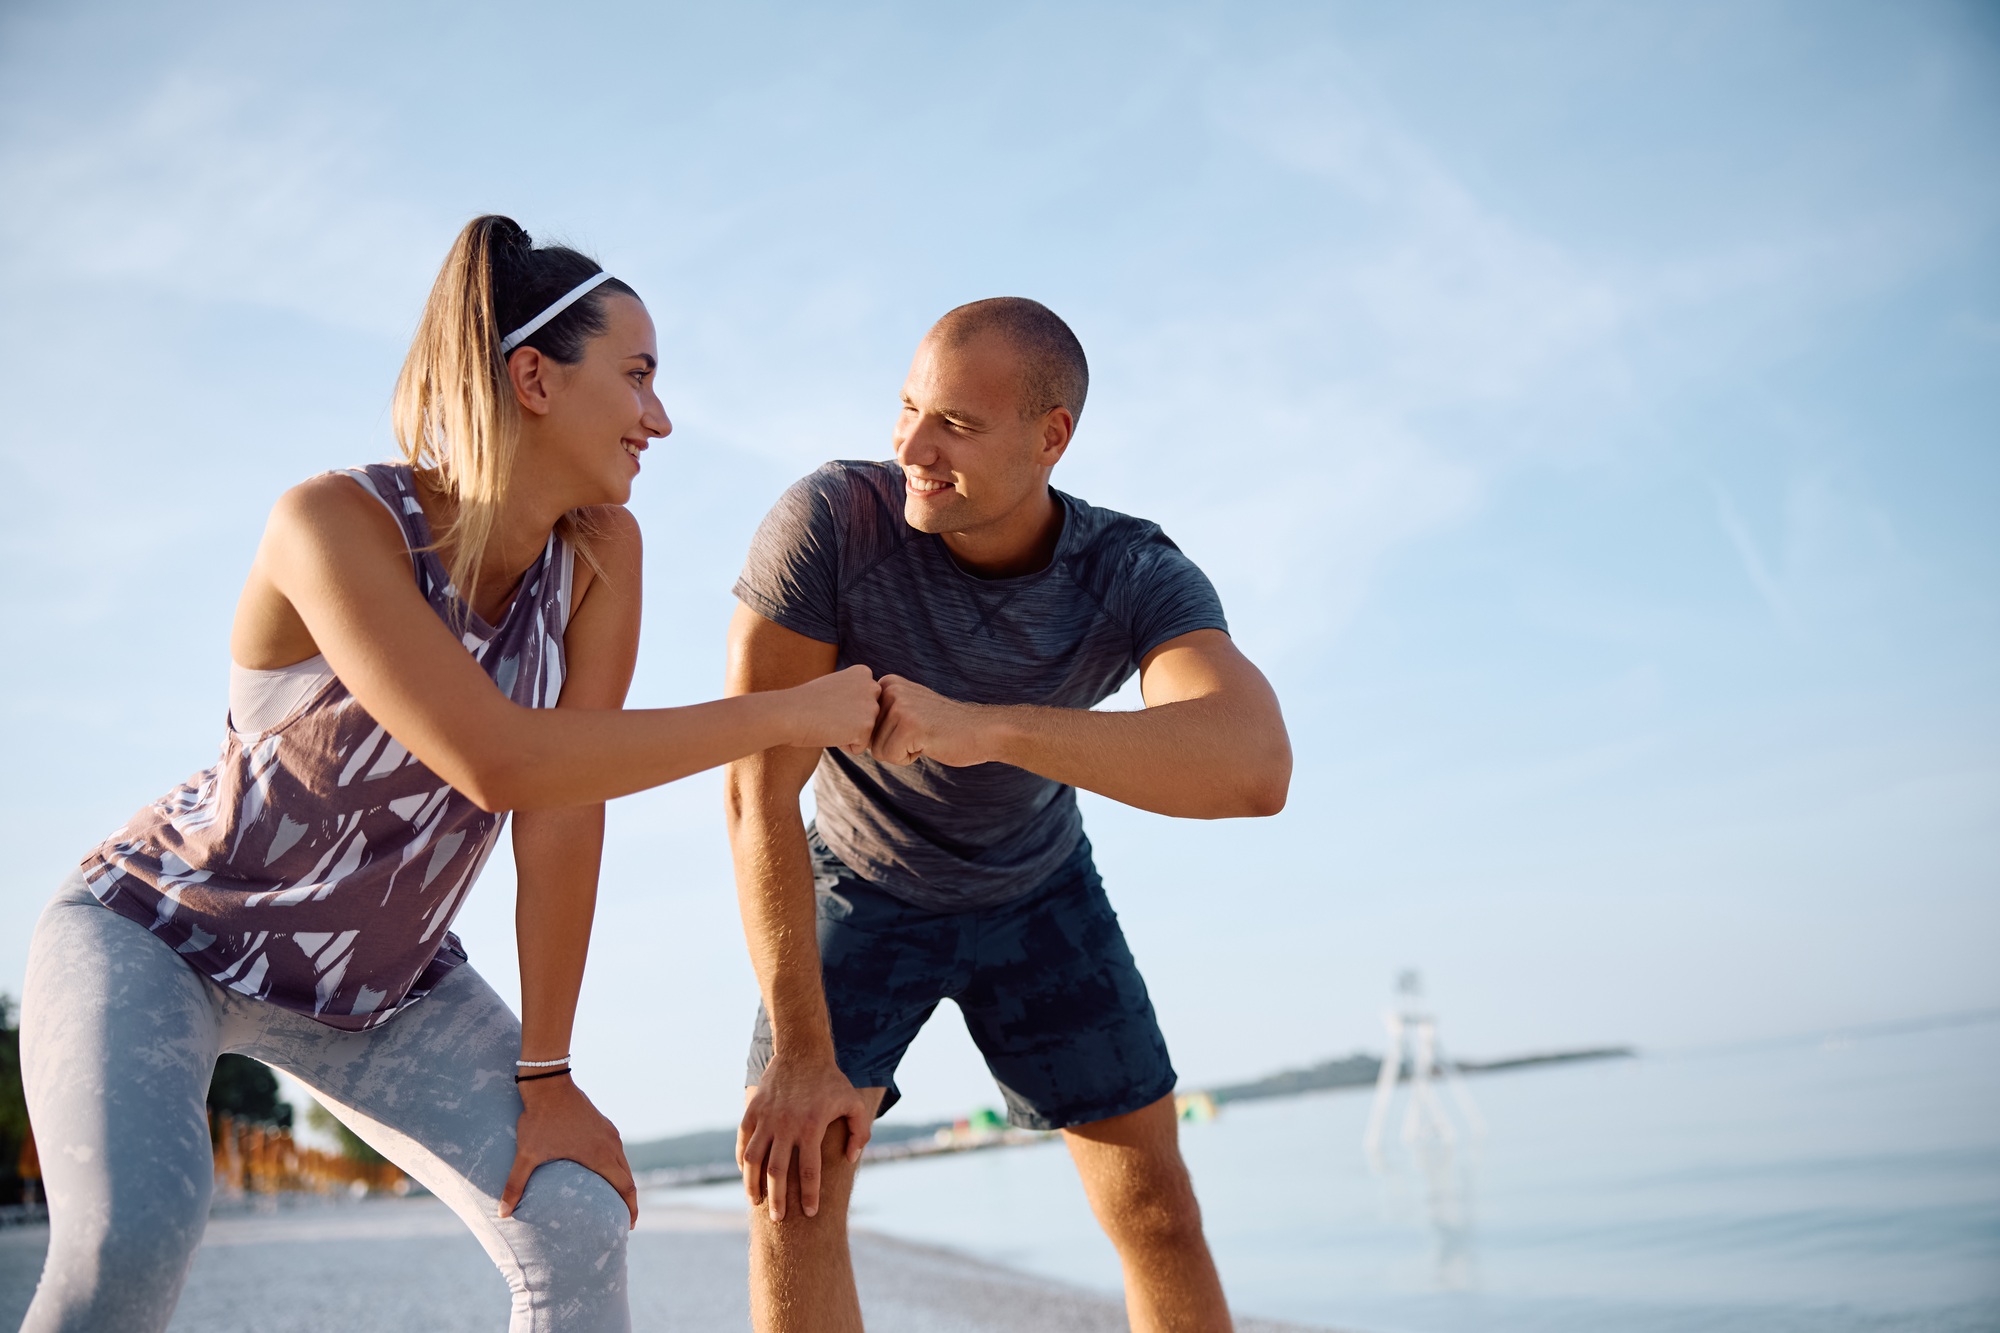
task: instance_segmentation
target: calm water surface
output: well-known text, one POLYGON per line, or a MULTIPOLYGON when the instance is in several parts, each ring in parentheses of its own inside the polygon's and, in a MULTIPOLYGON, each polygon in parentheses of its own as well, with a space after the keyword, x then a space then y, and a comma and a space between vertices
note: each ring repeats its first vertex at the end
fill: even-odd
MULTIPOLYGON (((1215 1123, 1184 1126, 1183 1141, 1231 1300, 1241 1311, 1380 1333, 1479 1333, 1690 1330, 1749 1333, 2000 1330, 2000 1022, 1517 1071, 1469 1083, 1490 1132, 1475 1151, 1415 1153, 1399 1145, 1377 1170, 1359 1148, 1370 1096, 1346 1091, 1229 1107, 1215 1123)), ((1106 1290, 1118 1286, 1116 1258, 1094 1225, 1063 1148, 1053 1144, 884 1166, 864 1172, 855 1203, 857 1224, 1106 1290)), ((693 1193, 733 1207, 728 1187, 693 1193)))

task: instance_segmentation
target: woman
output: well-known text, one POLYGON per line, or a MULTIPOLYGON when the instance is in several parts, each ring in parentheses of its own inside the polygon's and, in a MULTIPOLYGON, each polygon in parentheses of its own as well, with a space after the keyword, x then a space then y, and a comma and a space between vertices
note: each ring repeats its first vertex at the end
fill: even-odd
POLYGON ((637 1199, 617 1133, 571 1078, 567 1052, 594 904, 605 801, 777 745, 863 747, 876 714, 876 685, 860 666, 799 688, 668 710, 621 711, 640 636, 640 540, 625 503, 649 441, 671 430, 656 393, 654 328, 637 294, 573 249, 536 246, 512 220, 487 215, 464 228, 438 277, 397 387, 393 420, 407 462, 325 474, 288 491, 273 510, 233 622, 229 726, 220 761, 163 798, 90 853, 43 914, 32 945, 22 1012, 29 1111, 41 1142, 53 1226, 47 1263, 26 1330, 159 1329, 166 1326, 206 1220, 213 1166, 203 1100, 218 1052, 240 1051, 296 1075, 347 1125, 452 1207, 474 1231, 513 1288, 513 1330, 627 1328, 624 1247, 637 1199), (522 1012, 518 1021, 470 966, 448 927, 513 811, 522 1012))

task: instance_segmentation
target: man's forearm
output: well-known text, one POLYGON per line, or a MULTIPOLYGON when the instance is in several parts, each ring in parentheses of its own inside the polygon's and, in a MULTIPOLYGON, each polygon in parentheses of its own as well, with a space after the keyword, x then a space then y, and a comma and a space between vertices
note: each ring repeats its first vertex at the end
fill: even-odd
POLYGON ((953 767, 1001 762, 1156 813, 1196 819, 1275 815, 1285 804, 1293 762, 1279 703, 1268 682, 1219 630, 1203 629, 1168 640, 1151 651, 1141 665, 1140 682, 1148 707, 1134 712, 1104 712, 1033 705, 981 705, 956 701, 920 683, 891 674, 881 677, 880 711, 869 747, 875 759, 892 765, 923 759, 953 767))
POLYGON ((774 1048, 789 1055, 815 1049, 831 1052, 831 1031, 820 974, 811 861, 795 794, 782 800, 768 792, 752 795, 733 769, 730 778, 728 825, 746 943, 774 1035, 774 1048))
POLYGON ((1292 763, 1283 728, 1258 709, 1241 707, 1220 695, 1165 703, 1126 713, 1030 706, 983 707, 981 722, 993 759, 1153 812, 1176 817, 1223 818, 1270 815, 1283 807, 1292 763))

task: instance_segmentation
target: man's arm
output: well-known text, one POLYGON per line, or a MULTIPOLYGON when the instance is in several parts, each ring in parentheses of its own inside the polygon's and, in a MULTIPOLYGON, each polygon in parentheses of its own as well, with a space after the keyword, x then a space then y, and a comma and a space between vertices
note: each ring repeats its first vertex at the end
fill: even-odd
POLYGON ((1170 639, 1146 655, 1139 675, 1146 708, 1128 713, 1032 706, 996 706, 959 703, 905 678, 882 676, 881 711, 869 750, 880 762, 908 763, 921 756, 951 766, 1002 762, 1157 813, 1192 818, 1263 816, 1278 813, 1286 802, 1292 765, 1290 745, 1276 696, 1264 677, 1221 630, 1203 629, 1170 639))
MULTIPOLYGON (((857 1160, 873 1126, 866 1103, 837 1067, 821 978, 812 872, 798 796, 820 759, 816 749, 788 747, 767 750, 730 764, 725 771, 726 817, 747 944, 773 1031, 774 1053, 739 1125, 737 1158, 752 1205, 767 1204, 773 1222, 784 1219, 787 1175, 797 1169, 802 1207, 811 1217, 819 1204, 821 1143, 833 1121, 848 1119, 850 1160, 857 1160)), ((733 695, 788 688, 835 671, 837 647, 795 633, 739 605, 730 626, 726 694, 733 695)))

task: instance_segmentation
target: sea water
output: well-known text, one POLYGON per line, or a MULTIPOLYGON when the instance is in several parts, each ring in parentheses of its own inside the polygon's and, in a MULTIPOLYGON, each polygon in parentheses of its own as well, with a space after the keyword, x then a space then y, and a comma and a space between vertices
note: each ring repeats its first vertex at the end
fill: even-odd
MULTIPOLYGON (((1488 1133, 1449 1145, 1400 1141, 1400 1101, 1379 1163, 1361 1148, 1372 1093, 1365 1089, 1228 1105, 1214 1122, 1183 1125, 1182 1141, 1231 1303, 1242 1312, 1375 1333, 1652 1333, 1674 1330, 1756 1333, 2000 1330, 2000 1022, 1988 1020, 1529 1069, 1474 1078, 1467 1085, 1488 1133)), ((864 1169, 855 1200, 856 1225, 973 1254, 1093 1288, 1117 1289, 1117 1260, 1093 1222, 1064 1148, 1053 1142, 864 1169)))

